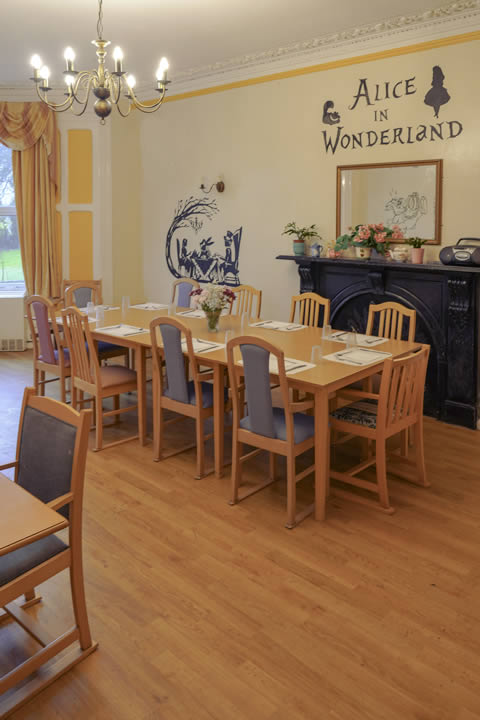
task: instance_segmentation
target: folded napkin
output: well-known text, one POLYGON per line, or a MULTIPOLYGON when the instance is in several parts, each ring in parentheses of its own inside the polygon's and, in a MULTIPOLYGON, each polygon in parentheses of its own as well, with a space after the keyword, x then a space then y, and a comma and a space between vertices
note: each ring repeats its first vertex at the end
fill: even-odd
POLYGON ((119 337, 125 337, 142 333, 148 333, 150 329, 138 327, 125 324, 121 324, 117 325, 104 327, 96 327, 97 331, 107 334, 119 337))
POLYGON ((259 327, 272 330, 277 330, 287 332, 295 331, 304 329, 306 327, 304 325, 293 323, 289 323, 278 321, 267 320, 254 323, 249 326, 254 327, 259 327))
MULTIPOLYGON (((307 370, 315 367, 315 365, 311 363, 302 360, 298 360, 290 358, 284 358, 285 370, 286 374, 293 374, 307 370)), ((269 361, 269 372, 274 374, 278 374, 278 365, 277 358, 271 355, 270 354, 269 361)), ((243 364, 243 360, 239 359, 239 364, 243 364)))
MULTIPOLYGON (((96 305, 98 306, 94 306, 94 309, 98 308, 102 308, 107 311, 112 310, 119 310, 120 308, 119 306, 101 305, 96 305)), ((87 313, 87 307, 82 307, 77 309, 79 310, 79 311, 87 313)))
POLYGON ((143 303, 131 306, 134 309, 155 310, 168 308, 168 305, 164 304, 156 303, 143 303))
MULTIPOLYGON (((367 335, 359 333, 356 333, 356 339, 357 345, 365 347, 370 347, 378 345, 387 342, 389 338, 384 338, 380 337, 367 335)), ((346 342, 347 340, 348 331, 335 331, 329 335, 326 339, 341 342, 346 342)))
MULTIPOLYGON (((191 309, 181 310, 177 310, 175 314, 179 315, 192 318, 205 318, 206 316, 204 311, 200 308, 196 309, 192 308, 191 309)), ((226 308, 224 308, 221 313, 221 317, 229 314, 229 310, 226 308)))
POLYGON ((391 357, 391 353, 360 348, 352 348, 350 349, 341 351, 325 356, 324 359, 356 366, 365 366, 382 361, 387 357, 391 357))
MULTIPOLYGON (((204 353, 209 352, 220 349, 225 347, 226 345, 212 341, 203 340, 198 338, 192 338, 192 341, 194 353, 204 353)), ((187 347, 186 340, 182 340, 182 349, 185 353, 187 351, 187 347)))

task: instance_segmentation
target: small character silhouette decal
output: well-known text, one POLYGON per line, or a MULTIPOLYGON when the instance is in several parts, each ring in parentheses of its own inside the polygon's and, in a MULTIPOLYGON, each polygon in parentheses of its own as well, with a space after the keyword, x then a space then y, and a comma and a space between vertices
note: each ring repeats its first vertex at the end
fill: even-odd
POLYGON ((334 110, 334 103, 332 100, 328 100, 324 103, 323 110, 323 117, 322 119, 324 124, 332 125, 336 124, 340 122, 340 116, 338 112, 334 110))
POLYGON ((431 106, 434 110, 435 118, 438 118, 440 107, 450 101, 450 96, 447 90, 443 85, 445 77, 441 67, 437 65, 432 68, 433 75, 431 84, 431 88, 426 94, 424 100, 424 104, 431 106))

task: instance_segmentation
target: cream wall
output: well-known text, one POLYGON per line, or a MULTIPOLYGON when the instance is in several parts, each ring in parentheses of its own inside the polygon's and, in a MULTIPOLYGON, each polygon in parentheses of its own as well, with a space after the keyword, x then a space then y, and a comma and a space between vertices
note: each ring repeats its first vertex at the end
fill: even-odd
MULTIPOLYGON (((124 150, 133 186, 140 173, 144 290, 147 299, 168 300, 172 279, 165 260, 165 239, 177 202, 192 195, 200 197, 199 184, 206 178, 210 184, 223 174, 226 188, 222 195, 214 193, 220 212, 202 228, 202 236, 212 236, 220 242, 226 230, 243 226, 240 260, 240 280, 264 290, 263 316, 287 316, 291 295, 298 292, 299 282, 295 264, 274 259, 278 253, 290 253, 291 241, 281 234, 285 224, 293 219, 301 225, 317 223, 324 240, 335 241, 336 165, 443 158, 444 163, 442 244, 451 244, 462 236, 480 236, 478 193, 480 186, 480 135, 478 131, 480 92, 477 76, 480 40, 462 43, 336 68, 168 103, 156 115, 138 117, 141 164, 134 158, 133 146, 124 150), (325 100, 332 98, 347 132, 457 120, 463 124, 463 133, 455 139, 411 144, 378 146, 368 149, 340 150, 334 155, 325 152, 322 131, 335 132, 335 127, 322 124, 322 110, 325 100), (367 78, 371 84, 415 77, 416 93, 407 98, 379 103, 373 108, 360 103, 355 110, 349 111, 360 78, 367 78), (430 87, 433 65, 441 65, 452 101, 441 108, 438 121, 422 99, 430 87), (374 122, 373 110, 388 108, 388 122, 374 122)), ((137 207, 134 202, 125 227, 114 230, 114 244, 122 233, 124 246, 137 224, 137 207)), ((114 129, 115 141, 122 143, 135 137, 122 127, 123 137, 114 129)), ((128 193, 117 187, 113 198, 126 204, 128 193)), ((428 248, 430 259, 438 258, 438 247, 428 248)), ((114 167, 113 186, 120 182, 114 167)))

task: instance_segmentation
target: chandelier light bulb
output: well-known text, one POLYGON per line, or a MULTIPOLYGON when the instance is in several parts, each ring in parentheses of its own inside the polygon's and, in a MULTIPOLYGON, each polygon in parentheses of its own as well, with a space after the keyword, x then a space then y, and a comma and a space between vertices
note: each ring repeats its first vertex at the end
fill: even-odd
POLYGON ((66 84, 69 86, 73 85, 75 79, 73 75, 66 74, 64 78, 66 84))
POLYGON ((50 74, 50 72, 48 66, 45 66, 45 65, 41 67, 40 72, 40 76, 43 80, 48 81, 50 74))
POLYGON ((31 57, 30 62, 31 66, 36 70, 40 70, 42 66, 42 61, 39 55, 35 54, 31 57))
POLYGON ((64 54, 64 59, 67 61, 71 61, 73 62, 75 58, 75 53, 72 48, 69 46, 65 49, 64 54))
POLYGON ((133 89, 134 88, 136 84, 136 80, 134 76, 131 74, 127 76, 127 83, 129 87, 133 89))
POLYGON ((123 60, 124 56, 122 49, 118 46, 117 46, 114 48, 113 55, 114 60, 123 60))

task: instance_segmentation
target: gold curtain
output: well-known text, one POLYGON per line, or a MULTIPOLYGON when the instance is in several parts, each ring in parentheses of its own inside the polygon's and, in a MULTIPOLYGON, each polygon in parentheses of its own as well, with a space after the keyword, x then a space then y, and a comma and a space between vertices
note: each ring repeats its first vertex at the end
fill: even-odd
POLYGON ((58 297, 61 292, 61 278, 62 274, 61 249, 57 240, 55 211, 58 176, 56 124, 55 113, 41 103, 14 103, 0 102, 0 142, 13 150, 12 158, 19 237, 23 269, 28 294, 39 294, 49 297, 58 297))

